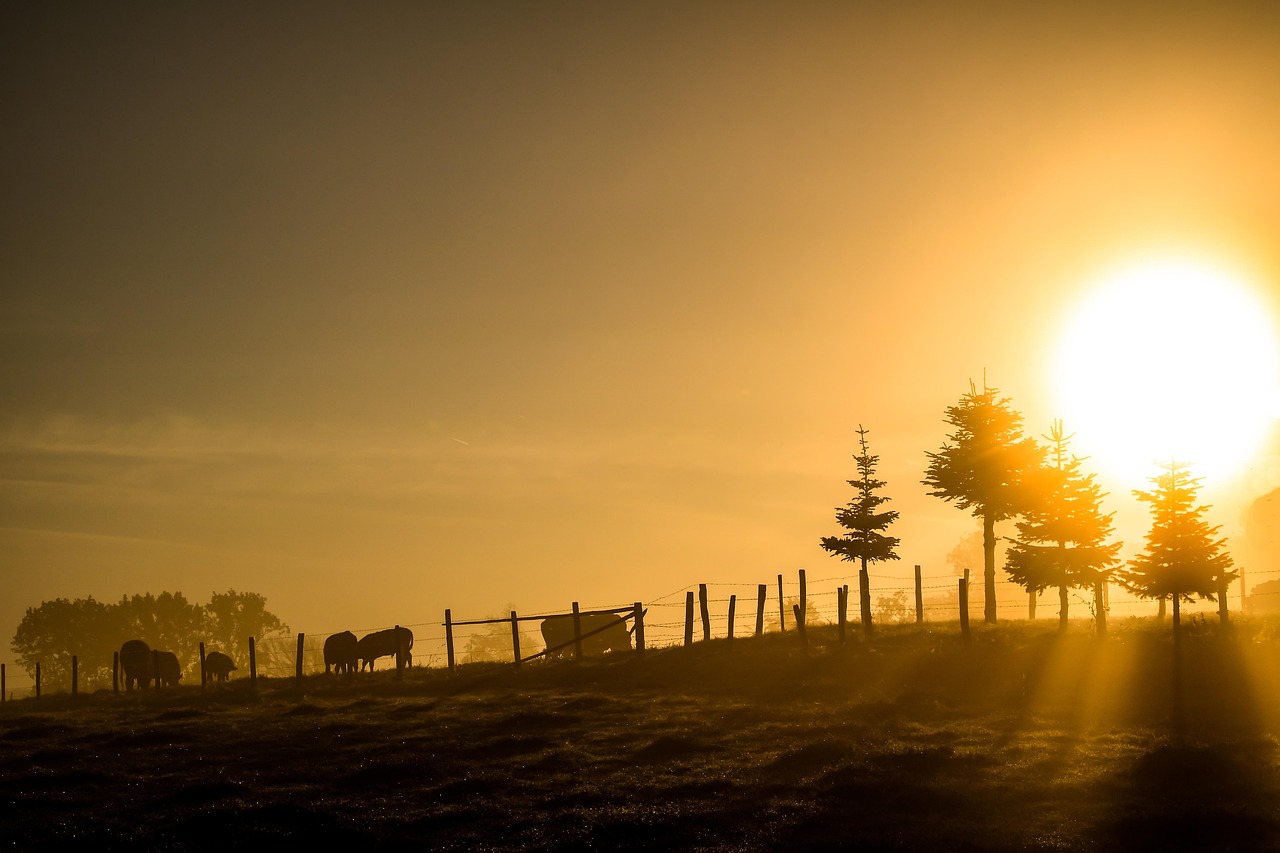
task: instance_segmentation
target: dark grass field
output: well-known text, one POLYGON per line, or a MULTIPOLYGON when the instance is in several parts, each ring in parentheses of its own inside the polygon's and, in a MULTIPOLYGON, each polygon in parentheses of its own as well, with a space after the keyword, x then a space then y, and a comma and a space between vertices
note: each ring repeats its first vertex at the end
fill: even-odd
POLYGON ((1049 623, 977 629, 970 647, 960 645, 954 628, 891 628, 839 648, 832 633, 812 630, 807 652, 794 635, 722 641, 583 663, 465 667, 455 676, 435 669, 366 674, 351 681, 317 675, 293 681, 236 682, 206 694, 190 686, 159 695, 52 697, 7 703, 0 712, 0 842, 9 849, 205 850, 249 847, 478 850, 1267 850, 1280 848, 1280 778, 1275 736, 1280 725, 1280 646, 1263 626, 1245 624, 1228 636, 1202 625, 1185 639, 1177 678, 1168 627, 1134 620, 1098 644, 1082 624, 1060 637, 1049 623))

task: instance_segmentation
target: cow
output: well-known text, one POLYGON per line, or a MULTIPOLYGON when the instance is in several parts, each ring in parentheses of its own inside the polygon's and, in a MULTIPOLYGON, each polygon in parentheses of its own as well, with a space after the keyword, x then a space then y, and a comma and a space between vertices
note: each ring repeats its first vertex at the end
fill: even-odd
POLYGON ((216 651, 206 653, 204 665, 204 677, 206 685, 211 679, 217 682, 228 682, 230 672, 238 669, 231 658, 226 654, 216 651))
POLYGON ((357 649, 358 641, 356 635, 349 630, 329 636, 324 642, 323 652, 326 669, 326 674, 330 672, 350 674, 356 671, 358 667, 357 649))
POLYGON ((154 675, 157 689, 162 686, 171 687, 176 687, 182 676, 182 668, 175 653, 168 651, 152 650, 154 675))
MULTIPOLYGON (((631 650, 631 635, 623 619, 617 615, 606 613, 582 613, 579 618, 583 654, 597 654, 631 650)), ((570 615, 559 615, 545 618, 541 624, 541 630, 546 647, 546 658, 568 658, 574 654, 574 617, 570 615)))
POLYGON ((141 640, 133 639, 123 643, 119 652, 119 662, 120 668, 123 673, 126 690, 131 692, 136 684, 139 690, 145 690, 149 687, 152 676, 152 651, 148 644, 141 640))
POLYGON ((359 669, 363 670, 366 665, 371 673, 374 669, 374 662, 378 657, 396 655, 399 648, 403 648, 405 666, 410 666, 412 662, 411 650, 413 643, 413 636, 410 629, 403 627, 381 630, 366 635, 357 642, 356 655, 360 663, 359 669), (399 638, 395 634, 400 631, 399 638))

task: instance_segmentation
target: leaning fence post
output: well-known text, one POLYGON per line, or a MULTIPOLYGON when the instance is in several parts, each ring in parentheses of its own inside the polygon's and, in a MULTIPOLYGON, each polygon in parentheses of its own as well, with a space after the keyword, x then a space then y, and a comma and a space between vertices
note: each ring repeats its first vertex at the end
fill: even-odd
POLYGON ((914 566, 916 623, 920 625, 923 621, 923 596, 921 566, 917 564, 914 566))
POLYGON ((576 661, 581 661, 583 651, 582 644, 580 611, 579 602, 572 602, 572 614, 574 634, 574 649, 576 661))
POLYGON ((767 584, 758 584, 758 601, 756 619, 756 628, 755 632, 756 636, 762 636, 764 628, 764 610, 766 602, 767 592, 767 584))
POLYGON ((644 619, 644 613, 641 602, 636 601, 633 606, 634 629, 636 648, 637 654, 643 654, 645 650, 644 619))
POLYGON ((78 656, 73 655, 71 661, 72 666, 71 677, 71 695, 75 697, 78 693, 78 656))
POLYGON ((699 590, 698 594, 699 598, 700 610, 704 641, 709 641, 711 637, 707 584, 699 584, 699 590))
POLYGON ((799 605, 793 605, 793 609, 802 646, 806 652, 808 649, 807 637, 805 625, 799 605))
POLYGON ((198 645, 199 653, 199 666, 201 681, 201 693, 205 692, 207 679, 206 672, 206 653, 205 644, 202 640, 198 645))
POLYGON ((694 597, 693 590, 688 590, 686 597, 686 606, 685 623, 684 646, 687 648, 691 646, 693 641, 694 597))
POLYGON ((517 612, 513 609, 510 614, 512 637, 514 665, 519 666, 522 662, 522 660, 517 612))
POLYGON ((304 643, 305 634, 299 632, 297 640, 296 662, 295 669, 295 677, 300 683, 303 673, 304 643))
POLYGON ((783 575, 779 574, 777 579, 778 583, 778 596, 779 604, 780 626, 780 631, 785 631, 785 607, 783 587, 783 575))
POLYGON ((968 604, 969 582, 968 578, 969 570, 965 568, 965 577, 959 580, 959 611, 962 639, 966 646, 969 642, 969 609, 968 604))
POLYGON ((447 661, 448 668, 450 672, 454 672, 456 667, 451 609, 445 609, 445 621, 447 661))
POLYGON ((248 639, 249 664, 250 674, 250 685, 256 687, 257 675, 256 647, 255 638, 251 636, 248 639))
POLYGON ((729 603, 727 636, 731 641, 734 637, 734 628, 736 605, 736 594, 730 596, 729 603))
POLYGON ((807 622, 807 595, 806 572, 802 567, 798 572, 799 580, 799 596, 800 616, 797 622, 807 622))

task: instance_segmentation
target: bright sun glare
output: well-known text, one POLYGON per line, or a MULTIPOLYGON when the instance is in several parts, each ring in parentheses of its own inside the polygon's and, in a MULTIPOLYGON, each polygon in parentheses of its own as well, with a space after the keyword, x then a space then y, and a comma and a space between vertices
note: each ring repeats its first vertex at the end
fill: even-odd
POLYGON ((1243 276, 1204 259, 1168 256, 1131 263, 1103 274, 1069 321, 1058 347, 1055 369, 1059 409, 1068 431, 1076 433, 1073 451, 1091 457, 1094 469, 1131 487, 1145 487, 1158 461, 1174 458, 1192 464, 1194 472, 1209 481, 1226 479, 1244 469, 1260 449, 1277 416, 1277 340, 1269 310, 1243 276))

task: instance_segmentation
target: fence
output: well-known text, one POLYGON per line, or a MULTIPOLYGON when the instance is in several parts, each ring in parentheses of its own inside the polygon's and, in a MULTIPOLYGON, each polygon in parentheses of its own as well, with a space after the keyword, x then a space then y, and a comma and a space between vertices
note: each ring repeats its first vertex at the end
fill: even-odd
MULTIPOLYGON (((743 601, 755 596, 754 635, 795 629, 800 642, 807 642, 807 627, 833 623, 842 644, 851 621, 848 614, 849 576, 824 577, 812 582, 803 568, 798 572, 796 594, 788 596, 783 574, 776 576, 776 607, 769 601, 771 584, 707 583, 687 586, 658 597, 642 606, 640 601, 624 607, 581 607, 576 601, 569 612, 545 612, 480 619, 453 620, 452 610, 446 610, 444 622, 397 625, 390 630, 444 628, 443 634, 418 636, 410 642, 423 666, 447 666, 452 672, 459 664, 458 648, 466 629, 506 626, 497 634, 472 635, 467 641, 463 663, 484 660, 520 664, 573 647, 575 659, 583 656, 582 642, 605 632, 605 626, 583 631, 580 620, 588 616, 628 614, 621 622, 632 621, 637 650, 693 644, 695 627, 700 627, 702 642, 716 635, 715 625, 723 618, 725 639, 737 636, 739 590, 743 601), (573 639, 526 655, 537 641, 519 631, 522 624, 559 617, 575 620, 573 639), (738 590, 714 597, 711 590, 738 590), (815 592, 809 587, 833 582, 815 592), (834 610, 833 621, 822 614, 834 610)), ((877 609, 881 623, 948 621, 959 618, 962 639, 968 636, 970 598, 983 599, 984 584, 981 578, 923 575, 918 564, 911 576, 884 574, 867 583, 860 610, 865 615, 877 609), (878 605, 873 609, 868 599, 878 593, 878 605)), ((324 669, 323 642, 335 633, 304 633, 246 640, 251 683, 259 677, 296 679, 324 669)), ((11 701, 19 689, 38 699, 50 685, 43 683, 41 663, 37 662, 32 673, 12 674, 0 663, 0 701, 11 701)), ((997 596, 997 609, 1007 617, 1013 611, 1026 613, 1031 609, 1026 591, 1008 581, 996 581, 1005 594, 997 596)), ((1104 612, 1128 616, 1150 614, 1157 604, 1146 600, 1111 601, 1104 591, 1104 612)), ((1280 589, 1246 596, 1243 569, 1240 580, 1240 610, 1244 613, 1246 601, 1262 606, 1280 594, 1280 589)), ((80 693, 78 658, 72 655, 70 683, 54 686, 54 692, 80 693)), ((396 648, 397 672, 413 664, 409 649, 396 648)), ((113 660, 113 691, 118 691, 119 663, 113 660)), ((200 683, 205 690, 203 646, 201 642, 200 683)), ((1092 602, 1077 594, 1074 601, 1091 608, 1092 602)), ((1251 572, 1251 576, 1280 574, 1280 570, 1251 572)), ((1194 613, 1197 609, 1184 607, 1183 613, 1194 613)), ((388 629, 365 629, 364 634, 388 629)), ((864 631, 871 624, 862 617, 864 631)))

